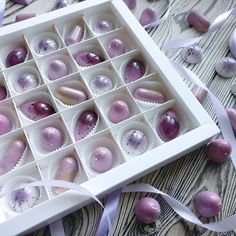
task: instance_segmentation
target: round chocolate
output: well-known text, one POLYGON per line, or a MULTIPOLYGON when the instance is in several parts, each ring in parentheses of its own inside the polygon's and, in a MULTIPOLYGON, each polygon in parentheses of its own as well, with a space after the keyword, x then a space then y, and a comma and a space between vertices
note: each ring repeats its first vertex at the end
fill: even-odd
POLYGON ((125 46, 124 42, 120 39, 118 38, 114 38, 116 39, 113 39, 109 42, 107 50, 108 53, 111 58, 118 56, 124 53, 125 53, 125 46))
POLYGON ((45 55, 57 50, 59 48, 58 43, 54 40, 50 38, 45 38, 41 40, 38 45, 36 49, 36 52, 41 55, 45 55))
POLYGON ((100 74, 102 75, 98 75, 93 78, 90 83, 90 87, 93 93, 100 95, 105 93, 113 89, 113 85, 112 81, 108 76, 100 74))
POLYGON ((90 164, 91 168, 97 172, 102 173, 107 171, 111 169, 113 164, 113 156, 111 152, 108 148, 104 147, 97 147, 92 153, 90 157, 90 164))
POLYGON ((34 74, 30 73, 22 73, 18 78, 16 81, 16 83, 14 85, 15 91, 21 93, 27 91, 34 88, 38 86, 39 82, 37 78, 34 74))
POLYGON ((108 113, 108 117, 111 122, 116 124, 126 119, 130 116, 130 112, 129 107, 126 102, 125 102, 121 100, 117 100, 113 102, 112 103, 109 108, 108 113))
POLYGON ((121 139, 121 143, 122 147, 128 154, 135 155, 139 155, 147 151, 148 147, 148 141, 146 136, 145 133, 139 130, 133 130, 135 129, 127 131, 121 139))
POLYGON ((108 32, 114 29, 113 23, 111 21, 103 19, 99 19, 95 24, 93 28, 94 32, 101 34, 108 32))
POLYGON ((47 73, 49 79, 51 80, 55 80, 65 76, 69 74, 68 68, 66 64, 61 60, 60 59, 56 59, 52 61, 49 64, 48 70, 47 73))
POLYGON ((9 53, 6 59, 6 66, 9 67, 22 63, 26 60, 27 54, 27 49, 24 47, 18 47, 20 48, 15 48, 14 50, 9 53))

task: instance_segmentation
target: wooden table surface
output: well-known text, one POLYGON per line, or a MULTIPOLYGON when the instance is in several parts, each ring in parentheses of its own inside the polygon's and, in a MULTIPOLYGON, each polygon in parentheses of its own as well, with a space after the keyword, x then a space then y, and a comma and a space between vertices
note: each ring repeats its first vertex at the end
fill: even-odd
MULTIPOLYGON (((209 221, 216 221, 232 215, 236 209, 236 172, 230 160, 222 165, 217 165, 206 159, 206 148, 203 147, 160 169, 136 181, 138 182, 149 183, 177 199, 193 209, 192 200, 196 192, 207 189, 218 192, 223 201, 223 208, 219 215, 209 221)), ((172 50, 167 53, 167 56, 177 62, 186 66, 196 73, 199 77, 219 99, 225 107, 231 107, 235 106, 235 97, 231 94, 230 89, 231 84, 235 81, 235 78, 227 79, 222 78, 217 75, 214 69, 214 64, 218 58, 230 55, 228 44, 229 35, 236 26, 236 19, 230 17, 224 27, 218 32, 201 40, 199 44, 204 49, 204 59, 199 65, 189 65, 183 62, 180 56, 179 50, 172 50)), ((149 34, 159 47, 169 38, 198 36, 198 33, 189 27, 185 21, 186 12, 191 8, 195 8, 200 10, 212 21, 220 14, 236 6, 236 0, 174 0, 171 5, 171 18, 157 28, 148 30, 149 34)), ((178 217, 168 205, 159 197, 155 196, 160 202, 162 210, 160 219, 157 223, 157 231, 154 235, 192 235, 236 235, 236 230, 222 234, 217 234, 187 222, 178 217)), ((66 235, 73 235, 90 236, 95 235, 102 211, 101 207, 94 203, 78 211, 63 218, 66 235)), ((133 193, 134 194, 122 194, 113 227, 113 235, 131 236, 142 235, 141 226, 136 222, 134 214, 134 205, 137 200, 144 196, 148 196, 148 194, 133 193)), ((15 15, 19 13, 36 13, 41 14, 52 10, 55 0, 46 1, 44 0, 36 0, 28 6, 21 6, 13 3, 13 1, 8 0, 6 3, 6 9, 4 21, 4 25, 14 23, 15 15)), ((139 3, 134 13, 139 18, 141 10, 148 6, 153 7, 159 16, 163 15, 167 8, 167 0, 159 0, 152 2, 145 0, 138 0, 139 3)), ((207 98, 203 105, 215 122, 217 122, 210 100, 207 98)), ((49 228, 45 227, 31 234, 35 236, 44 235, 50 235, 49 228)), ((79 1, 73 1, 74 4, 79 1)))

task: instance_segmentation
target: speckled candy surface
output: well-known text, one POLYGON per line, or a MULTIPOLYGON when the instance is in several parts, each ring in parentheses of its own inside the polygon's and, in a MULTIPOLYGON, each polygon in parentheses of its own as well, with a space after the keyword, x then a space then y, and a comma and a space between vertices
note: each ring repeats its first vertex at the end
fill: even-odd
POLYGON ((20 105, 20 108, 22 112, 27 118, 31 120, 36 121, 51 115, 55 113, 55 111, 53 107, 48 103, 41 101, 28 101, 30 102, 26 102, 20 105))
POLYGON ((126 119, 130 116, 130 110, 128 105, 125 101, 119 100, 113 101, 109 108, 108 113, 108 117, 111 122, 116 124, 126 119))
POLYGON ((145 73, 145 66, 143 62, 137 59, 131 59, 126 65, 124 69, 124 77, 125 83, 129 83, 134 81, 142 77, 145 73))
POLYGON ((179 135, 180 127, 179 119, 176 112, 172 110, 168 110, 160 116, 159 121, 158 119, 156 128, 159 135, 164 141, 169 141, 175 138, 179 135))
POLYGON ((201 62, 203 58, 203 52, 200 46, 196 45, 190 45, 186 47, 181 50, 181 54, 182 58, 185 62, 193 64, 197 64, 201 62))
POLYGON ((98 120, 98 116, 96 112, 92 111, 85 111, 81 113, 76 122, 74 129, 74 136, 76 141, 80 140, 84 138, 89 135, 90 132, 94 129, 96 125, 98 120))
POLYGON ((2 175, 9 172, 10 171, 15 167, 23 156, 23 154, 26 149, 26 143, 21 140, 15 140, 11 142, 10 143, 6 150, 0 158, 0 175, 2 175))
POLYGON ((113 164, 113 157, 112 153, 108 148, 104 147, 97 147, 92 153, 90 157, 90 164, 91 168, 97 172, 102 173, 107 171, 111 169, 113 164))
POLYGON ((41 140, 41 146, 44 150, 49 151, 49 152, 54 151, 58 149, 62 146, 64 142, 64 138, 63 134, 58 128, 54 127, 47 127, 42 130, 41 135, 40 142, 41 140))
POLYGON ((130 130, 126 132, 121 139, 122 148, 129 154, 134 155, 139 155, 143 153, 147 150, 148 146, 148 142, 147 137, 145 133, 139 130, 130 130))
POLYGON ((161 210, 160 205, 156 199, 150 197, 146 197, 141 199, 135 204, 135 214, 136 218, 140 223, 145 224, 150 224, 156 222, 157 219, 159 218, 161 210))
POLYGON ((9 117, 5 115, 0 113, 0 135, 6 134, 7 133, 11 131, 13 127, 12 122, 10 118, 11 117, 9 117))
POLYGON ((102 56, 94 52, 84 51, 85 52, 80 52, 73 55, 74 58, 78 65, 82 67, 86 67, 95 65, 100 63, 104 60, 102 56))

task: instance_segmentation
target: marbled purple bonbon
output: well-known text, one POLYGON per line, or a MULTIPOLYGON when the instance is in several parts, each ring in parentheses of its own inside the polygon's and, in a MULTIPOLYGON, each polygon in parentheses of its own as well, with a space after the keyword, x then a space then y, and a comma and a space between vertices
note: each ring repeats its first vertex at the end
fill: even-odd
POLYGON ((124 74, 125 79, 125 83, 129 83, 138 79, 142 77, 145 73, 145 66, 143 62, 137 59, 131 59, 127 64, 125 67, 124 74))
POLYGON ((199 193, 198 193, 194 199, 194 206, 196 210, 201 216, 209 218, 216 216, 220 211, 222 206, 222 202, 220 198, 216 193, 209 191, 203 191, 199 193))
POLYGON ((139 155, 143 153, 147 150, 148 146, 148 141, 146 136, 145 133, 139 130, 128 130, 124 135, 121 140, 122 147, 128 154, 135 155, 139 155))
POLYGON ((3 155, 0 159, 0 175, 2 175, 10 171, 17 165, 19 161, 22 157, 24 152, 26 149, 26 144, 21 140, 15 140, 10 143, 3 155))
POLYGON ((108 44, 107 52, 111 58, 118 56, 125 53, 125 46, 124 42, 120 39, 118 38, 114 38, 116 39, 112 39, 108 44))
POLYGON ((218 163, 222 163, 226 161, 230 155, 232 150, 232 148, 231 144, 227 141, 223 139, 219 138, 218 139, 212 140, 207 146, 207 157, 211 160, 218 163))
POLYGON ((14 50, 9 53, 6 59, 6 66, 9 67, 22 63, 26 60, 27 54, 27 49, 24 47, 18 47, 20 48, 15 48, 14 50))
POLYGON ((143 26, 145 26, 156 21, 156 15, 155 11, 151 8, 145 8, 141 14, 141 16, 139 20, 140 24, 143 26))
POLYGON ((112 90, 113 86, 112 80, 107 76, 105 75, 100 74, 102 75, 97 75, 91 80, 90 87, 93 92, 94 93, 98 95, 105 93, 111 90, 112 90))
POLYGON ((135 204, 135 215, 138 221, 143 224, 148 224, 155 223, 159 217, 160 215, 161 210, 160 205, 156 199, 150 197, 146 197, 141 199, 135 204))
MULTIPOLYGON (((23 187, 25 188, 20 188, 13 191, 11 193, 8 201, 11 208, 16 212, 21 213, 33 207, 38 204, 40 197, 40 189, 37 187, 23 187)), ((25 183, 21 183, 22 185, 25 183)))
POLYGON ((104 60, 101 55, 98 54, 93 52, 83 51, 85 52, 80 52, 73 55, 74 58, 78 65, 82 67, 86 67, 95 65, 100 63, 104 61, 104 60))
POLYGON ((113 23, 105 19, 100 19, 102 20, 98 20, 95 24, 93 28, 93 30, 97 33, 102 34, 110 31, 114 29, 113 23))
POLYGON ((22 73, 18 78, 15 84, 14 83, 14 87, 16 91, 17 92, 21 93, 29 90, 34 88, 38 86, 39 82, 37 78, 34 74, 30 73, 22 73))
POLYGON ((45 102, 41 101, 28 101, 30 102, 26 102, 20 105, 20 108, 24 115, 31 120, 32 120, 36 121, 51 115, 55 113, 55 111, 53 107, 49 104, 45 102))
POLYGON ((52 61, 49 64, 47 74, 49 79, 51 80, 55 80, 65 76, 69 74, 68 68, 65 62, 59 59, 56 59, 52 61))
POLYGON ((11 131, 13 127, 12 122, 9 117, 5 116, 7 115, 0 114, 0 135, 6 134, 7 133, 11 131))
POLYGON ((171 110, 169 110, 164 113, 164 115, 163 113, 157 123, 157 125, 156 129, 160 137, 165 141, 169 141, 177 137, 179 133, 180 129, 179 119, 175 111, 171 110))
POLYGON ((134 8, 135 8, 137 4, 137 0, 123 0, 124 2, 130 10, 134 10, 134 8))
POLYGON ((135 99, 147 102, 162 104, 162 103, 166 102, 166 98, 164 94, 164 93, 150 89, 146 88, 139 87, 141 88, 138 88, 132 93, 135 99))
POLYGON ((90 111, 85 111, 81 113, 81 114, 78 118, 75 125, 74 132, 75 139, 76 141, 80 140, 84 138, 94 129, 96 125, 98 120, 98 116, 96 112, 90 111))
POLYGON ((104 147, 97 147, 92 153, 90 157, 90 164, 91 168, 97 172, 102 173, 103 173, 111 169, 113 164, 113 156, 111 152, 108 148, 104 147))
POLYGON ((7 91, 5 86, 0 85, 0 101, 5 100, 7 97, 7 91))
POLYGON ((111 122, 116 124, 126 119, 130 116, 130 112, 129 107, 126 102, 125 102, 121 100, 117 100, 113 102, 112 103, 109 108, 108 113, 108 117, 111 122))
POLYGON ((38 45, 36 49, 36 52, 41 55, 45 55, 57 50, 59 47, 56 41, 50 38, 45 38, 41 40, 38 45))
POLYGON ((79 42, 83 39, 85 31, 84 33, 84 27, 83 27, 79 25, 75 25, 69 33, 65 38, 65 42, 67 46, 72 45, 79 42))
POLYGON ((58 129, 54 127, 47 127, 43 129, 41 133, 41 147, 45 150, 50 152, 55 151, 55 150, 61 148, 64 142, 64 140, 63 133, 58 129))
MULTIPOLYGON (((67 156, 63 158, 59 164, 59 165, 56 172, 55 177, 56 180, 60 180, 73 182, 79 169, 78 163, 75 157, 71 156, 67 156)), ((56 187, 52 188, 52 189, 55 194, 59 194, 67 190, 64 188, 56 187)))

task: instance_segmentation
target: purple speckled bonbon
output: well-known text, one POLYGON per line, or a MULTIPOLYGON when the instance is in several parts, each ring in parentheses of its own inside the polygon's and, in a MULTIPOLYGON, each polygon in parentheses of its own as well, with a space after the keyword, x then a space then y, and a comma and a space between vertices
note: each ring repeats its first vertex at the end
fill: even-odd
POLYGON ((96 125, 98 120, 98 116, 96 112, 92 111, 85 111, 81 113, 76 122, 75 127, 74 133, 75 139, 76 141, 80 140, 84 138, 94 129, 96 125))
POLYGON ((26 117, 32 120, 36 121, 51 115, 55 113, 55 111, 53 107, 49 104, 45 102, 41 101, 31 101, 21 104, 20 107, 21 111, 23 112, 26 117))

